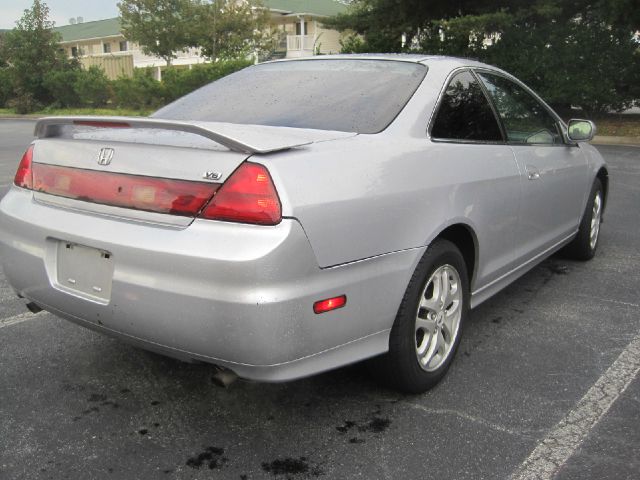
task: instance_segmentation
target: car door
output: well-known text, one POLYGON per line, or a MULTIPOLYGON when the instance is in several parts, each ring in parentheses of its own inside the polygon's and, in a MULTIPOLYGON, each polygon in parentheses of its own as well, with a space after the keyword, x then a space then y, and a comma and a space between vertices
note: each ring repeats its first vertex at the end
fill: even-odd
POLYGON ((442 95, 431 124, 430 132, 431 140, 439 147, 429 149, 429 158, 456 173, 456 184, 448 194, 460 207, 455 211, 462 211, 474 227, 478 242, 478 263, 472 288, 480 289, 513 269, 515 264, 515 246, 521 189, 519 169, 512 150, 506 143, 497 118, 479 82, 467 68, 453 73, 442 95))
POLYGON ((537 98, 522 85, 496 72, 477 70, 476 74, 480 77, 500 117, 508 142, 515 154, 521 174, 522 194, 517 235, 516 256, 521 263, 552 248, 572 235, 577 229, 584 200, 583 195, 587 172, 585 159, 581 149, 576 146, 565 143, 560 120, 537 98))

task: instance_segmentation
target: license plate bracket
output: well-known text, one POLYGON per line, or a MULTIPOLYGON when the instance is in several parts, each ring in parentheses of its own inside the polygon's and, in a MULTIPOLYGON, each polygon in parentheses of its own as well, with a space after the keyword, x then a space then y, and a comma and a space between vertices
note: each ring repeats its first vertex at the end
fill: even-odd
POLYGON ((73 294, 106 304, 110 300, 114 265, 114 260, 111 252, 81 245, 72 242, 58 241, 56 260, 56 266, 57 282, 59 287, 73 294))

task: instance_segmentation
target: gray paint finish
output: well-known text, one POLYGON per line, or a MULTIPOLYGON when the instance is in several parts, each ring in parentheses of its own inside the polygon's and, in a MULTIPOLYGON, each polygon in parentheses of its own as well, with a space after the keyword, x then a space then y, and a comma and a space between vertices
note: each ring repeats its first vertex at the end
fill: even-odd
POLYGON ((66 200, 13 187, 0 204, 0 247, 7 279, 25 297, 70 320, 175 357, 208 361, 231 368, 246 378, 277 381, 298 378, 382 353, 388 349, 388 336, 408 281, 428 245, 447 227, 460 224, 474 234, 477 264, 472 279, 472 306, 478 305, 564 245, 576 231, 588 192, 603 159, 593 148, 583 144, 555 146, 441 142, 430 139, 426 131, 447 79, 457 69, 481 65, 457 59, 404 57, 401 61, 424 61, 430 71, 405 108, 383 133, 372 135, 273 127, 113 118, 106 121, 127 121, 134 127, 124 132, 68 133, 54 125, 74 123, 75 118, 43 120, 36 129, 35 161, 99 170, 95 158, 102 147, 111 146, 116 151, 109 171, 185 179, 201 179, 203 170, 222 170, 224 179, 246 159, 267 166, 282 204, 283 221, 272 227, 203 220, 176 222, 174 217, 66 200), (114 258, 111 294, 107 304, 57 287, 52 279, 60 240, 112 253, 114 258), (346 307, 317 317, 311 308, 315 301, 346 293, 348 300, 346 307), (204 136, 232 150, 202 145, 200 140, 185 140, 185 134, 204 136), (527 179, 527 166, 534 164, 541 175, 534 181, 527 179))

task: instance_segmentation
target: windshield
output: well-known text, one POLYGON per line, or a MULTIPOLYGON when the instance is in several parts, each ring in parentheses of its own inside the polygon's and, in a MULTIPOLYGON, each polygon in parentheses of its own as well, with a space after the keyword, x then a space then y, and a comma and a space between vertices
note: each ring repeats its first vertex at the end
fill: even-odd
POLYGON ((304 128, 362 133, 376 133, 385 129, 395 118, 411 97, 426 74, 427 68, 421 64, 398 61, 376 60, 326 59, 268 63, 247 68, 205 86, 181 98, 152 114, 155 118, 190 121, 209 121, 304 128))

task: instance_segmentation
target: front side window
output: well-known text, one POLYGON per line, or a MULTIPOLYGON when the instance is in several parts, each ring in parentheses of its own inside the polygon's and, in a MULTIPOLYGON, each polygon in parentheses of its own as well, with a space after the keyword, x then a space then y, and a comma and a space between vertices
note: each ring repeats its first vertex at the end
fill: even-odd
POLYGON ((485 72, 477 72, 492 98, 506 130, 507 139, 510 143, 525 144, 562 144, 563 140, 556 121, 549 112, 539 101, 523 88, 505 77, 485 72))
POLYGON ((110 43, 107 43, 103 44, 103 53, 111 53, 111 45, 110 43))
POLYGON ((470 141, 501 142, 503 139, 495 116, 479 84, 467 70, 454 76, 450 82, 444 94, 433 124, 431 134, 432 138, 470 141))

